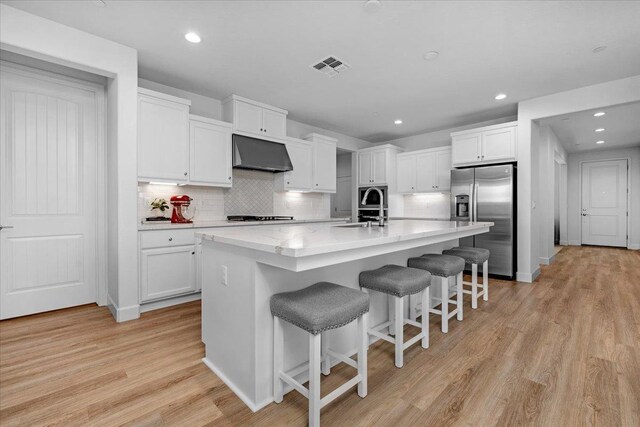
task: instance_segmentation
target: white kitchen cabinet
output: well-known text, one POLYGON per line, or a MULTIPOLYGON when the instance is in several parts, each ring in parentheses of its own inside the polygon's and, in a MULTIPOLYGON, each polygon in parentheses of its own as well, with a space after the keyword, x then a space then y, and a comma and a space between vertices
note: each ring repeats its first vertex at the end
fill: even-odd
POLYGON ((276 191, 311 191, 313 183, 313 148, 312 143, 294 138, 288 138, 285 142, 286 147, 294 169, 291 171, 276 174, 275 180, 274 184, 276 191))
POLYGON ((376 148, 369 148, 358 151, 358 186, 377 186, 384 185, 394 187, 396 178, 396 157, 400 149, 395 146, 387 144, 376 148))
POLYGON ((144 302, 195 292, 197 291, 195 274, 196 250, 195 245, 144 249, 140 250, 140 301, 144 302))
POLYGON ((513 161, 517 161, 517 122, 511 122, 502 124, 452 133, 452 162, 453 166, 461 166, 481 164, 488 164, 513 161))
POLYGON ((233 95, 223 101, 223 119, 233 123, 233 131, 248 134, 255 137, 265 137, 281 139, 286 137, 286 119, 288 112, 285 110, 235 95, 233 95))
POLYGON ((189 109, 191 101, 140 88, 138 94, 138 130, 137 134, 138 154, 138 178, 142 181, 158 181, 182 183, 187 183, 189 179, 189 109))
POLYGON ((311 134, 304 138, 313 142, 313 187, 312 191, 317 192, 327 192, 336 193, 336 182, 337 176, 336 172, 337 152, 336 141, 335 139, 315 134, 311 134))
POLYGON ((223 187, 231 187, 232 183, 232 135, 231 124, 207 118, 191 115, 190 120, 190 155, 189 184, 223 187))
POLYGON ((397 193, 422 193, 450 191, 451 150, 448 148, 444 148, 431 149, 399 154, 397 157, 397 193))

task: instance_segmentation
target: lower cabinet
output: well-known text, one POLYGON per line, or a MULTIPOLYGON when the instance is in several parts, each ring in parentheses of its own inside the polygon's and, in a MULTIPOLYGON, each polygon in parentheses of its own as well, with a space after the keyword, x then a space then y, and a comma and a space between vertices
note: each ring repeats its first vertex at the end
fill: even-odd
POLYGON ((140 302, 145 302, 197 291, 196 276, 196 245, 165 247, 140 250, 140 302))

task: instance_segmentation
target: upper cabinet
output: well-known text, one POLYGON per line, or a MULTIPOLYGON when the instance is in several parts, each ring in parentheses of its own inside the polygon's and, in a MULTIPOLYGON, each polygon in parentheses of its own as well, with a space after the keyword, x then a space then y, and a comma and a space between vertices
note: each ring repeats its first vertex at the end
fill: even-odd
POLYGON ((384 145, 378 147, 365 149, 358 151, 358 186, 392 185, 395 184, 396 156, 400 149, 391 145, 384 145))
POLYGON ((314 133, 305 136, 305 140, 313 142, 313 185, 312 191, 317 192, 325 192, 336 193, 336 187, 337 140, 332 138, 314 133))
POLYGON ((232 183, 232 139, 232 124, 189 114, 190 101, 156 92, 140 88, 138 99, 138 180, 223 187, 230 187, 232 183))
POLYGON ((233 123, 233 131, 248 134, 255 137, 267 137, 271 138, 282 139, 286 137, 286 120, 288 112, 285 110, 235 95, 232 95, 223 101, 223 119, 233 123))
POLYGON ((138 131, 137 135, 138 151, 138 176, 141 181, 148 180, 181 183, 187 183, 189 179, 189 109, 191 101, 140 88, 138 92, 138 131))
POLYGON ((460 166, 495 163, 513 161, 517 161, 517 122, 511 122, 502 124, 473 129, 452 133, 452 160, 453 166, 460 166))
POLYGON ((275 191, 293 191, 334 193, 336 189, 336 139, 313 133, 306 136, 304 140, 289 137, 284 141, 294 169, 288 172, 276 174, 275 181, 275 191))
POLYGON ((450 191, 451 149, 447 147, 398 154, 397 159, 397 193, 421 193, 450 191))
POLYGON ((198 116, 190 115, 190 154, 189 183, 196 185, 202 185, 224 187, 231 187, 232 183, 232 124, 198 116))

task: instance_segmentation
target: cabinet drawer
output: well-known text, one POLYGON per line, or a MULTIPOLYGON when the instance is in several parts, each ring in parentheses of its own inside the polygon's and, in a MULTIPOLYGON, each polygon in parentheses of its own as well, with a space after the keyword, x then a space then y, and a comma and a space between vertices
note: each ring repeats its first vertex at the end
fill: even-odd
POLYGON ((169 230, 147 231, 140 232, 141 235, 140 240, 140 248, 142 249, 160 247, 168 247, 188 245, 193 245, 195 241, 195 233, 193 229, 180 229, 178 230, 169 230))

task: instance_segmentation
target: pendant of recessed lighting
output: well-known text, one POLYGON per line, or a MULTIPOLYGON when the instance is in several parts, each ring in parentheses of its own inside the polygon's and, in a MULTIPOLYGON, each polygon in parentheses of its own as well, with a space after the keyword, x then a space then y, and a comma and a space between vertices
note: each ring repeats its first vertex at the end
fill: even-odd
POLYGON ((380 0, 368 0, 364 2, 363 7, 364 11, 370 14, 371 14, 375 13, 379 11, 382 5, 380 0))

